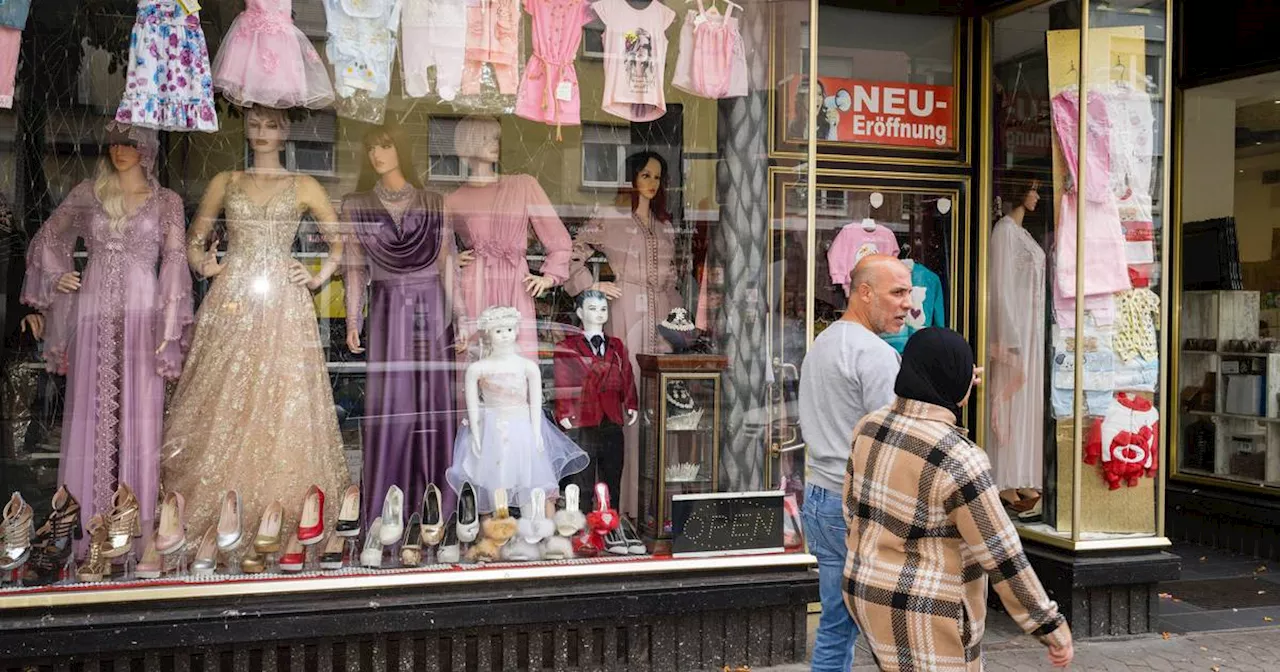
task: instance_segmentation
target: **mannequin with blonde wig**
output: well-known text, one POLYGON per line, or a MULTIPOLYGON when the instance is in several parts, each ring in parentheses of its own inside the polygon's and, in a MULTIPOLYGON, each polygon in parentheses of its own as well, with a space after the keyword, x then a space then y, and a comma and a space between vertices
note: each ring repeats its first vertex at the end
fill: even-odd
POLYGON ((177 379, 182 369, 192 318, 191 278, 183 258, 185 221, 182 200, 175 192, 158 186, 151 173, 157 147, 117 129, 110 134, 106 156, 99 162, 95 177, 78 184, 41 227, 29 246, 21 301, 40 312, 25 321, 44 341, 49 370, 67 376, 67 400, 63 420, 58 478, 88 515, 95 512, 110 513, 117 488, 128 484, 139 499, 143 530, 149 527, 159 492, 160 453, 165 381, 177 379), (84 240, 89 259, 82 273, 76 270, 73 253, 77 239, 84 240))

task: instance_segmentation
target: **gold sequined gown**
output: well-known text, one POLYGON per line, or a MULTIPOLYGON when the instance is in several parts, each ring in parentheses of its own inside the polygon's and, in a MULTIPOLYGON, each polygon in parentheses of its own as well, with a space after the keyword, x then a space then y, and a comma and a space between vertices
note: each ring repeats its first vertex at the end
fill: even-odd
POLYGON ((255 203, 235 178, 229 185, 224 203, 228 240, 225 269, 215 278, 197 313, 193 342, 166 418, 162 456, 162 482, 166 492, 175 491, 185 496, 189 539, 197 540, 218 519, 223 493, 235 488, 243 498, 243 543, 251 542, 263 509, 278 498, 285 507, 285 536, 294 530, 306 489, 314 483, 325 492, 326 525, 333 525, 340 497, 349 480, 312 297, 307 287, 289 283, 287 275, 301 214, 294 182, 264 203, 255 203))

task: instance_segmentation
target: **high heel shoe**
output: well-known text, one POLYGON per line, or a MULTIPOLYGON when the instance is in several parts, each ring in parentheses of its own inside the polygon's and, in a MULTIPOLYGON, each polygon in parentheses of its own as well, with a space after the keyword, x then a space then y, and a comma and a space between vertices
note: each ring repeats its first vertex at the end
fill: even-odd
POLYGON ((346 544, 346 540, 335 531, 328 537, 321 554, 319 563, 322 570, 337 570, 342 568, 344 564, 344 548, 346 544))
POLYGON ((216 529, 216 545, 219 550, 228 551, 234 548, 240 541, 243 534, 242 511, 242 500, 238 491, 230 490, 224 496, 223 504, 216 529))
POLYGON ((360 532, 360 493, 358 485, 350 485, 345 490, 335 528, 336 534, 342 537, 358 536, 360 532))
POLYGON ((474 562, 486 562, 496 560, 500 557, 502 548, 518 532, 518 523, 509 513, 507 494, 505 489, 499 488, 493 492, 494 504, 494 514, 482 522, 483 537, 469 549, 467 557, 474 562))
POLYGON ((457 533, 458 525, 457 527, 455 516, 451 516, 444 526, 444 535, 438 548, 437 555, 438 562, 442 564, 455 564, 461 561, 461 548, 457 533))
POLYGON ((52 510, 45 522, 37 529, 32 555, 28 562, 28 566, 43 581, 57 580, 60 571, 72 554, 72 539, 81 539, 83 535, 81 524, 81 506, 64 484, 58 488, 52 499, 52 510))
POLYGON ((596 509, 587 515, 587 526, 594 532, 603 534, 615 530, 619 525, 619 516, 616 510, 611 507, 610 491, 605 483, 596 483, 595 488, 596 509))
POLYGON ((311 545, 323 541, 324 529, 324 521, 323 516, 325 496, 323 491, 316 485, 311 485, 304 498, 296 536, 298 541, 303 545, 311 545))
POLYGON ((401 562, 403 566, 414 567, 421 565, 423 555, 422 550, 423 539, 421 517, 416 511, 411 516, 405 530, 401 548, 401 562))
POLYGON ((299 572, 303 570, 306 560, 306 550, 299 537, 297 532, 290 534, 287 542, 284 547, 284 551, 279 560, 280 570, 288 572, 299 572))
POLYGON ((624 537, 627 543, 627 550, 630 555, 643 555, 647 553, 647 549, 643 541, 632 524, 629 519, 623 518, 621 522, 621 529, 624 537))
POLYGON ((210 575, 215 573, 217 568, 217 556, 220 549, 218 527, 211 526, 204 535, 198 547, 191 569, 192 573, 196 575, 210 575))
POLYGON ((157 529, 153 539, 155 550, 162 555, 169 555, 182 550, 185 546, 185 501, 181 493, 171 492, 165 496, 162 505, 157 529))
POLYGON ((553 517, 557 533, 564 537, 571 537, 581 531, 585 525, 585 517, 580 508, 580 488, 575 484, 571 484, 566 487, 564 495, 564 508, 556 511, 553 517))
POLYGON ((90 540, 88 552, 84 561, 77 570, 77 579, 82 582, 100 582, 110 573, 111 561, 103 554, 109 545, 109 535, 106 520, 102 514, 96 514, 89 519, 86 527, 90 540))
POLYGON ((145 544, 145 549, 134 570, 135 576, 142 579, 157 579, 163 574, 164 564, 163 556, 157 547, 157 535, 152 535, 145 544))
POLYGON ((0 557, 0 571, 10 571, 23 565, 31 555, 32 547, 31 542, 34 530, 33 521, 33 511, 18 492, 14 492, 3 510, 3 553, 0 557))
POLYGON ((105 520, 107 531, 107 544, 102 552, 105 558, 116 558, 128 554, 133 548, 133 539, 141 536, 140 515, 140 505, 134 492, 127 484, 121 483, 114 494, 112 510, 105 520))
POLYGON ((551 560, 566 559, 573 556, 573 551, 571 542, 568 538, 557 535, 546 538, 542 545, 542 558, 546 560, 551 560))
POLYGON ((530 510, 523 512, 523 516, 518 522, 518 531, 521 538, 529 544, 538 544, 544 539, 551 536, 555 533, 555 526, 553 522, 546 518, 545 510, 546 506, 546 494, 541 488, 534 488, 530 494, 530 510))
POLYGON ((456 535, 460 542, 469 543, 475 541, 479 533, 479 520, 476 494, 473 486, 468 482, 464 482, 460 490, 457 507, 456 535))
POLYGON ((422 543, 428 546, 435 546, 439 545, 444 536, 444 524, 441 492, 435 484, 429 484, 424 495, 421 531, 422 543))
POLYGON ((361 553, 360 560, 362 566, 370 568, 381 568, 382 564, 383 550, 383 545, 381 541, 382 523, 381 516, 374 519, 366 536, 365 546, 361 553))
POLYGON ((241 572, 247 574, 253 574, 265 572, 266 565, 264 556, 255 551, 245 556, 241 562, 241 572))
POLYGON ((254 541, 255 551, 260 554, 267 554, 279 552, 281 543, 281 532, 283 512, 281 503, 277 500, 272 502, 263 512, 258 531, 254 541))
POLYGON ((391 546, 401 539, 404 529, 403 525, 404 497, 403 491, 397 485, 391 485, 388 490, 384 499, 384 505, 382 510, 380 540, 383 546, 391 546))

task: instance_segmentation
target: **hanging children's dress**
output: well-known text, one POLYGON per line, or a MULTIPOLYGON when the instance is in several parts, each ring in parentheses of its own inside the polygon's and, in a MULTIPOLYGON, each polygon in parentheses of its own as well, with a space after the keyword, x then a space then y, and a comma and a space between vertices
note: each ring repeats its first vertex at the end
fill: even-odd
POLYGON ((518 0, 470 0, 467 4, 467 20, 466 43, 462 89, 463 95, 476 95, 481 93, 481 73, 485 63, 490 64, 500 94, 515 95, 518 83, 517 74, 519 51, 519 9, 518 0))
POLYGON ((401 61, 405 97, 426 97, 431 90, 427 71, 434 66, 437 92, 441 100, 452 101, 457 95, 461 85, 467 33, 465 0, 405 0, 401 26, 401 61))
POLYGON ((116 121, 141 127, 173 131, 216 131, 218 126, 213 99, 213 85, 207 47, 197 12, 188 14, 176 0, 139 0, 136 20, 131 32, 126 87, 115 117, 116 121))
POLYGON ((524 7, 532 18, 533 52, 526 67, 517 96, 516 113, 520 117, 557 126, 580 124, 580 96, 574 61, 582 35, 582 28, 590 19, 589 7, 584 0, 525 0, 524 7))
POLYGON ((665 32, 675 17, 675 12, 657 0, 653 0, 642 9, 638 9, 625 0, 598 0, 592 7, 605 26, 604 45, 605 84, 602 103, 603 111, 633 122, 653 121, 665 115, 664 76, 668 41, 665 32))
POLYGON ((385 113, 386 99, 390 91, 391 68, 396 49, 396 34, 400 21, 400 0, 325 0, 329 38, 325 50, 334 70, 334 86, 337 99, 335 105, 338 115, 345 118, 377 124, 382 123, 385 113))
POLYGON ((334 101, 334 93, 325 66, 308 38, 293 23, 291 17, 292 0, 246 0, 246 10, 235 18, 214 61, 214 86, 230 101, 241 106, 260 105, 277 108, 305 107, 315 109, 326 107, 334 101))
POLYGON ((21 36, 29 14, 30 0, 6 0, 0 4, 0 108, 8 109, 12 107, 15 81, 21 42, 21 36))
POLYGON ((738 18, 733 15, 733 5, 722 15, 714 5, 709 9, 704 9, 702 1, 698 0, 698 11, 688 11, 681 28, 678 55, 672 82, 674 87, 698 96, 714 99, 745 96, 748 92, 745 52, 739 28, 738 18))

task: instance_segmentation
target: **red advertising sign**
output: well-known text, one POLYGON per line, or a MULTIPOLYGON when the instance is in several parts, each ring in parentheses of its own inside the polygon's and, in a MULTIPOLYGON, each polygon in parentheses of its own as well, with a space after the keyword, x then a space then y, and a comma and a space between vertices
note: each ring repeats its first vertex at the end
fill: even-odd
MULTIPOLYGON (((822 98, 818 118, 818 140, 864 143, 880 145, 938 148, 952 148, 956 146, 954 128, 954 87, 892 82, 877 82, 842 78, 818 77, 822 98)), ((806 120, 791 120, 788 126, 794 139, 803 128, 806 120)), ((800 78, 791 82, 789 100, 795 100, 800 78)))

